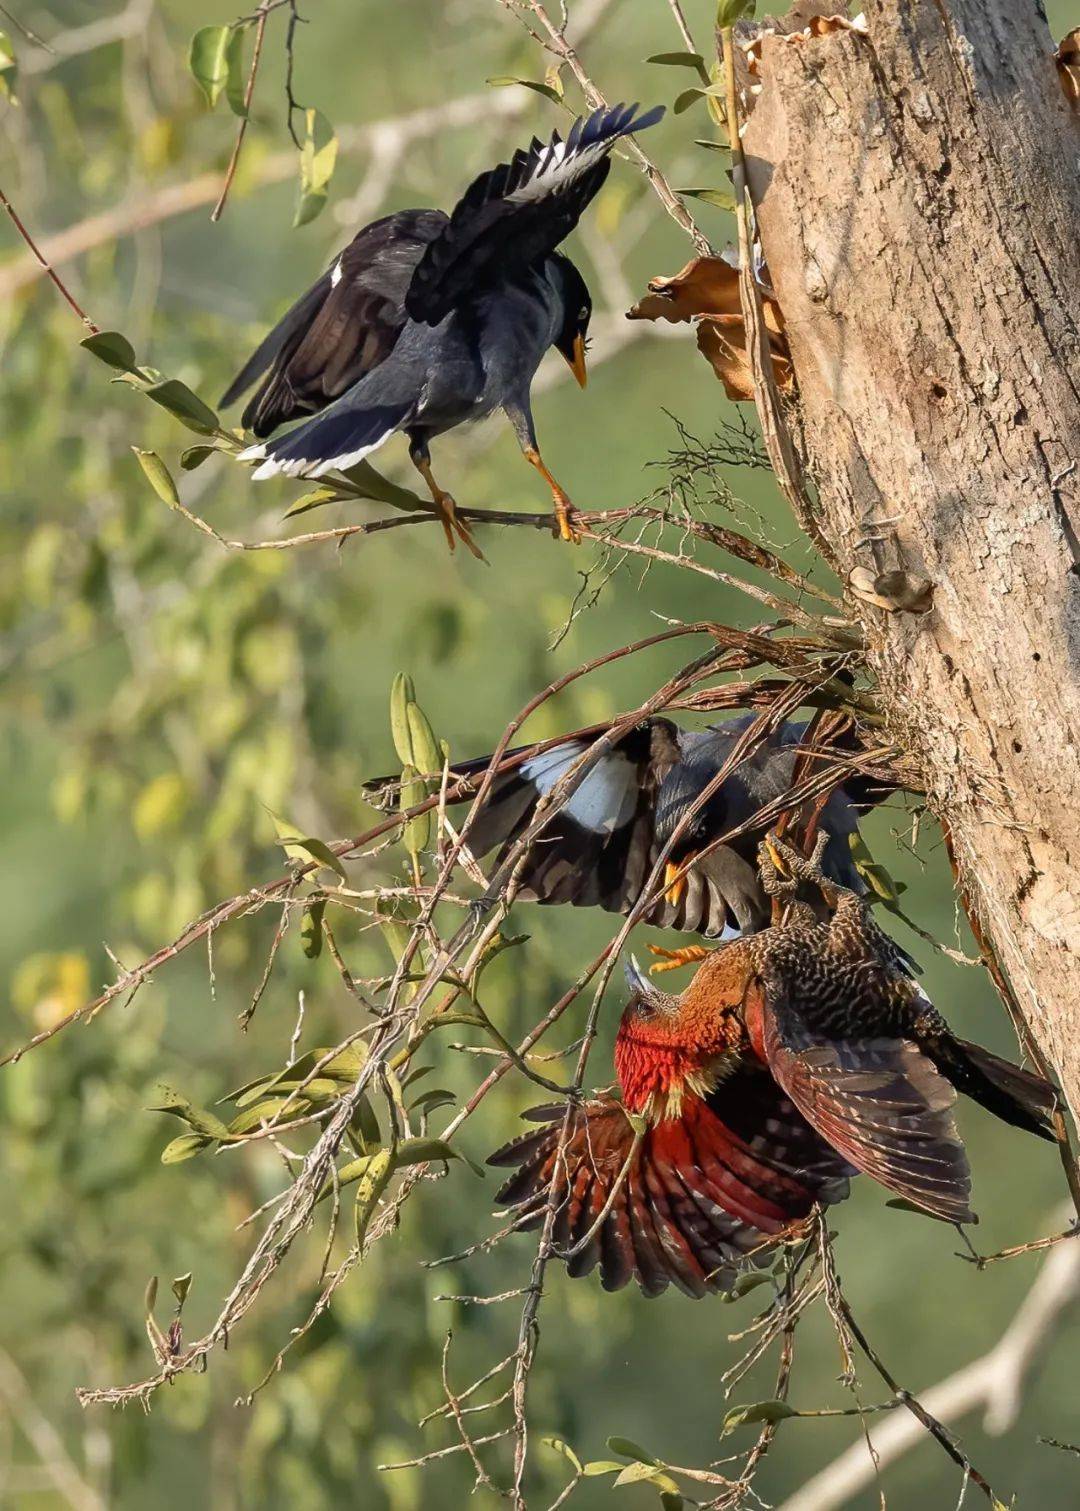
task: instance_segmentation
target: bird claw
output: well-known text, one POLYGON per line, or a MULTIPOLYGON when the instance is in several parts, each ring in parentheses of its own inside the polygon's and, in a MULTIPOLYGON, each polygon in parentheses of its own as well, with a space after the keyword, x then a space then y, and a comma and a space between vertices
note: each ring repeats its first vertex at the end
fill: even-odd
POLYGON ((576 545, 581 543, 583 535, 582 527, 576 523, 576 509, 566 495, 556 495, 554 505, 553 529, 560 539, 576 545))
POLYGON ((450 494, 443 492, 435 500, 437 512, 444 531, 448 548, 452 555, 455 551, 458 538, 460 539, 475 558, 487 564, 487 559, 473 537, 467 525, 458 517, 456 501, 450 494))
POLYGON ((659 957, 658 961, 649 967, 649 975, 655 975, 674 970, 680 969, 703 960, 712 952, 704 946, 687 946, 672 950, 648 943, 647 948, 650 952, 659 957))
POLYGON ((832 894, 834 888, 821 871, 821 863, 829 837, 825 830, 819 830, 811 855, 808 859, 774 833, 767 834, 758 847, 758 859, 763 889, 768 897, 779 898, 791 897, 797 890, 801 881, 817 886, 824 894, 832 894))

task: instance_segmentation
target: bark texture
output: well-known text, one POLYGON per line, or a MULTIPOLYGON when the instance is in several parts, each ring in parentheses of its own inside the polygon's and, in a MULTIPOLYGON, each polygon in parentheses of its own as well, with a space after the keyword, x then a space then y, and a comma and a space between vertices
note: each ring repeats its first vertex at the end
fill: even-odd
POLYGON ((1065 100, 1052 60, 1053 44, 1036 0, 868 0, 868 36, 841 30, 800 44, 766 37, 762 52, 762 84, 743 138, 764 252, 787 324, 799 393, 793 424, 819 496, 817 520, 843 572, 903 570, 933 583, 933 610, 922 615, 865 608, 872 658, 896 737, 921 761, 934 808, 950 826, 961 871, 1038 1042, 1056 1068, 1075 1114, 1080 1111, 1080 173, 1080 124, 1065 100))

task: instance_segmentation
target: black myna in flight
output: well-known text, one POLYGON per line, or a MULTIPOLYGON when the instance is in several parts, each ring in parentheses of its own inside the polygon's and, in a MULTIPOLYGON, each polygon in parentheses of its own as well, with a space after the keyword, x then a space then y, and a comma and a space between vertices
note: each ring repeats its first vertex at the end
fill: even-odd
MULTIPOLYGON (((663 716, 645 719, 604 753, 538 836, 520 874, 522 900, 598 907, 625 915, 636 905, 662 848, 711 780, 719 773, 754 716, 750 714, 700 731, 683 729, 663 716)), ((684 831, 667 857, 665 892, 642 917, 644 922, 726 940, 768 926, 772 907, 761 885, 756 848, 775 815, 704 855, 698 853, 729 830, 754 818, 762 807, 788 793, 807 724, 788 721, 731 771, 684 831)), ((477 859, 498 849, 497 863, 533 820, 537 805, 604 732, 602 728, 575 734, 499 773, 466 838, 467 847, 477 859)), ((860 895, 868 890, 852 859, 849 839, 857 833, 859 810, 885 796, 885 789, 858 778, 832 792, 820 813, 820 825, 829 837, 821 864, 826 877, 860 895)), ((454 766, 451 779, 482 776, 490 761, 488 757, 454 766)))
POLYGON ((621 136, 655 125, 664 112, 659 106, 635 118, 636 106, 615 105, 576 122, 564 142, 556 131, 549 143, 537 141, 474 181, 450 215, 434 210, 405 210, 383 218, 362 229, 315 285, 294 305, 251 356, 221 400, 228 406, 261 377, 262 382, 241 417, 261 442, 241 455, 260 462, 255 479, 281 474, 316 478, 333 469, 348 469, 399 430, 408 435, 411 460, 426 481, 452 550, 456 534, 478 555, 451 497, 432 476, 429 439, 502 407, 510 420, 525 457, 544 476, 552 490, 555 519, 562 539, 577 540, 570 500, 543 463, 529 406, 531 381, 549 345, 565 357, 580 384, 585 383, 585 339, 592 308, 587 285, 572 261, 556 251, 608 176, 610 151, 621 136), (276 440, 263 442, 279 425, 304 416, 314 416, 276 440))

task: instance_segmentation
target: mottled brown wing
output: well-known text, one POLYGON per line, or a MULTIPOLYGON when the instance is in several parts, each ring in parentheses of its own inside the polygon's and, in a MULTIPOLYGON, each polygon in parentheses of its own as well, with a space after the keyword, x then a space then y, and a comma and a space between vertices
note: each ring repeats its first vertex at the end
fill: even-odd
POLYGON ((852 1165, 931 1215, 952 1222, 976 1222, 970 1207, 970 1173, 965 1151, 951 1114, 956 1091, 910 1040, 888 1037, 829 1039, 810 1028, 797 1003, 763 989, 748 1006, 752 1034, 758 1037, 770 1070, 807 1121, 852 1165))
POLYGON ((290 420, 320 411, 383 361, 394 346, 407 319, 404 308, 405 293, 426 247, 444 230, 448 219, 441 211, 407 210, 383 218, 362 229, 315 285, 290 310, 262 342, 221 399, 223 408, 234 401, 264 372, 265 379, 243 412, 242 420, 260 439, 290 420))

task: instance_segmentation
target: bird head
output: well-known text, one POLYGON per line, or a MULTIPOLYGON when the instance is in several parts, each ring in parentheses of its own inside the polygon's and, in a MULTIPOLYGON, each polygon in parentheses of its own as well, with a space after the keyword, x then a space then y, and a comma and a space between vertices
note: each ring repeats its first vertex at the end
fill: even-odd
POLYGON ((567 362, 580 386, 585 387, 587 379, 586 364, 587 333, 592 311, 591 295, 582 275, 570 259, 560 254, 553 254, 550 260, 552 279, 561 294, 563 309, 563 323, 554 341, 554 345, 567 362))
POLYGON ((745 1033, 738 1012, 755 972, 736 943, 711 954, 682 995, 665 993, 648 980, 632 957, 625 970, 631 994, 622 1018, 615 1045, 615 1064, 626 1108, 657 1119, 680 1116, 685 1095, 706 1097, 733 1062, 732 1057, 745 1042, 745 1033))

